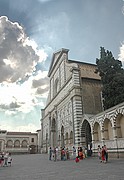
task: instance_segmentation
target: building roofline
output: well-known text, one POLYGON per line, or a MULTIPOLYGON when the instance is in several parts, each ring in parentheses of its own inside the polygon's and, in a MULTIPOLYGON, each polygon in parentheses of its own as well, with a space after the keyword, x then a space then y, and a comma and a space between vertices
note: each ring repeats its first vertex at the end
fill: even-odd
POLYGON ((91 63, 84 62, 77 60, 70 60, 69 58, 68 62, 71 63, 77 63, 82 64, 91 65, 96 67, 98 65, 91 63))

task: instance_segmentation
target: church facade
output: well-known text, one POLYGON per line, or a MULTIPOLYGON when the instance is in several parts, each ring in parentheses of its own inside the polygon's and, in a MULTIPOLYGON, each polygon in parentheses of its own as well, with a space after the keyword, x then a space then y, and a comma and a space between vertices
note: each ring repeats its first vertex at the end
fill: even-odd
POLYGON ((119 148, 124 148, 124 133, 123 135, 124 127, 124 105, 123 103, 120 110, 113 110, 103 111, 102 100, 102 87, 101 80, 99 75, 95 73, 96 65, 88 63, 81 62, 68 59, 68 49, 62 49, 55 52, 53 55, 51 63, 49 70, 48 75, 50 81, 50 85, 49 94, 47 99, 47 103, 45 108, 41 110, 41 151, 47 153, 49 147, 67 147, 70 151, 72 148, 72 146, 79 147, 81 146, 93 151, 95 153, 97 149, 98 144, 102 145, 106 143, 108 148, 111 149, 112 153, 117 152, 117 148, 119 153, 119 148), (123 141, 123 145, 117 147, 117 144, 119 142, 118 137, 123 141))

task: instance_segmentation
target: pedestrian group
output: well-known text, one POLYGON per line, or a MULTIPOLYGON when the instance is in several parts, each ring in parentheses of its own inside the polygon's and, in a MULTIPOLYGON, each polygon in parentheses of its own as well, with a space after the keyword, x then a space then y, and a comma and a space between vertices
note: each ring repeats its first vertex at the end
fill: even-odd
POLYGON ((11 166, 12 162, 12 160, 11 153, 7 152, 0 152, 0 166, 5 167, 11 166))
POLYGON ((98 146, 98 157, 100 161, 101 162, 105 163, 108 162, 108 151, 106 145, 105 145, 101 147, 100 146, 99 144, 98 146))
POLYGON ((73 146, 71 151, 70 153, 69 149, 64 146, 65 147, 61 147, 60 149, 57 147, 53 148, 53 150, 50 146, 49 151, 49 160, 57 161, 59 160, 63 160, 63 161, 72 159, 76 161, 74 162, 79 162, 79 160, 82 160, 87 157, 87 151, 86 149, 81 147, 76 150, 77 149, 73 146))

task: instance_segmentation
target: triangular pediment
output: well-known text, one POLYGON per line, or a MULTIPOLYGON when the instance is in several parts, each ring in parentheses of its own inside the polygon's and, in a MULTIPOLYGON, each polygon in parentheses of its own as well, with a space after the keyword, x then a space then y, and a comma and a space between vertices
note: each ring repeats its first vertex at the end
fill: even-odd
POLYGON ((49 69, 48 76, 49 77, 54 68, 63 54, 64 53, 68 53, 68 51, 70 50, 66 49, 63 48, 53 53, 51 64, 49 69))

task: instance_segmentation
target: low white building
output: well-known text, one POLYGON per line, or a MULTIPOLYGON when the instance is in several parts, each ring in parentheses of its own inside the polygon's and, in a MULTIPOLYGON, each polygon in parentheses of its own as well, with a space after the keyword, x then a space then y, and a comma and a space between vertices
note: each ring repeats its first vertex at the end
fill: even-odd
POLYGON ((38 151, 38 133, 24 132, 9 132, 5 130, 0 130, 0 149, 1 153, 3 151, 7 151, 13 153, 37 153, 38 151))

